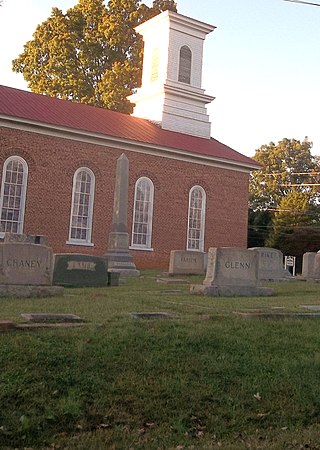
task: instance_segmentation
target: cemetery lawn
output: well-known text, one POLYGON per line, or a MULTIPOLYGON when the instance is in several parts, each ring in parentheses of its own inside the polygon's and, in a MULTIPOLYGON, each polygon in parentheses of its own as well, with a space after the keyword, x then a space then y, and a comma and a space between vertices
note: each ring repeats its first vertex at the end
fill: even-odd
MULTIPOLYGON (((261 308, 265 312, 307 312, 300 305, 320 305, 320 284, 293 281, 273 284, 277 295, 269 298, 210 298, 190 295, 188 284, 170 285, 158 283, 155 272, 143 272, 141 277, 118 287, 87 289, 66 289, 64 297, 45 299, 1 299, 0 320, 24 321, 20 313, 74 313, 86 321, 81 328, 18 329, 0 334, 0 449, 148 449, 235 449, 320 449, 320 318, 249 319, 235 313, 261 308), (168 312, 172 318, 133 318, 130 312, 168 312), (280 311, 269 307, 284 307, 280 311)), ((187 277, 190 282, 201 282, 203 278, 187 277)))

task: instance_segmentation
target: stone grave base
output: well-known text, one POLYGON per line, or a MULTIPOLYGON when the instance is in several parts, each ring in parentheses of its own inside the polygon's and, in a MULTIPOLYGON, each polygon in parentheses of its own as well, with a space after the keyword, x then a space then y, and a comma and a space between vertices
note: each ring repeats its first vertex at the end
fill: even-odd
POLYGON ((188 280, 175 278, 169 277, 171 278, 159 278, 157 279, 157 283, 168 284, 188 284, 189 282, 188 280))
POLYGON ((194 295, 201 295, 217 297, 261 297, 270 296, 274 295, 274 290, 270 288, 263 287, 249 286, 217 286, 195 285, 191 285, 190 289, 190 293, 194 295))
POLYGON ((78 316, 73 314, 57 313, 25 313, 21 314, 21 318, 22 317, 28 321, 35 322, 56 322, 54 323, 63 322, 82 322, 82 319, 78 316))
POLYGON ((317 318, 320 319, 320 313, 317 312, 313 313, 284 313, 286 312, 278 313, 271 313, 251 312, 236 312, 234 313, 246 319, 269 319, 274 320, 297 319, 313 319, 317 318))
POLYGON ((28 298, 36 298, 58 296, 62 296, 64 293, 64 288, 60 286, 49 286, 41 285, 43 286, 23 285, 11 285, 0 285, 0 297, 5 297, 28 298))
POLYGON ((14 322, 6 320, 0 320, 0 332, 5 331, 9 331, 15 329, 16 326, 14 322))
POLYGON ((169 313, 165 312, 134 312, 130 313, 130 316, 134 318, 147 319, 163 319, 170 318, 174 317, 169 313))

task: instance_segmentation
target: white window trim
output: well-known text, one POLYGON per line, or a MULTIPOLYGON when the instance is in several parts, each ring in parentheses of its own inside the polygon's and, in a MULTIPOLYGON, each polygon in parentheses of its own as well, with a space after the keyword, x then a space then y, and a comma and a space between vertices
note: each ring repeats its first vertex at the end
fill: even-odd
POLYGON ((189 194, 188 215, 187 232, 187 236, 186 249, 189 251, 193 251, 204 252, 205 229, 206 204, 206 193, 204 189, 200 186, 199 185, 195 185, 190 189, 189 194), (191 203, 191 197, 192 193, 195 189, 199 189, 202 193, 202 199, 201 220, 200 236, 199 243, 199 249, 189 248, 189 222, 191 203))
MULTIPOLYGON (((26 199, 27 188, 28 176, 28 164, 24 159, 17 155, 13 155, 6 159, 3 166, 1 186, 0 197, 0 218, 2 214, 4 195, 4 190, 5 178, 7 167, 10 162, 14 160, 18 160, 22 164, 23 168, 23 177, 21 197, 21 201, 20 206, 18 228, 17 233, 23 233, 24 226, 24 222, 26 199)), ((0 237, 4 237, 5 232, 0 230, 0 237)))
POLYGON ((75 172, 73 177, 72 194, 70 215, 69 230, 69 236, 66 244, 70 245, 91 246, 95 245, 91 242, 92 237, 93 212, 95 189, 95 176, 93 171, 87 167, 79 167, 75 172), (80 171, 85 171, 91 176, 90 197, 88 215, 88 225, 89 223, 87 239, 85 240, 71 238, 72 222, 73 211, 76 181, 78 175, 80 171))
POLYGON ((75 239, 74 240, 70 240, 66 241, 67 246, 68 245, 85 246, 89 247, 93 247, 95 245, 91 242, 88 242, 75 239))
POLYGON ((134 245, 130 245, 129 248, 131 250, 144 251, 153 252, 154 250, 153 248, 149 248, 141 246, 139 246, 136 244, 134 245))
POLYGON ((154 196, 154 185, 151 179, 147 177, 141 177, 136 181, 135 188, 134 196, 133 219, 132 223, 131 244, 130 249, 137 250, 154 251, 151 245, 152 241, 152 234, 153 218, 154 196), (148 220, 147 229, 148 231, 147 236, 147 240, 146 244, 134 244, 133 241, 134 236, 135 214, 136 206, 137 188, 139 183, 145 179, 150 185, 150 208, 148 212, 148 220))

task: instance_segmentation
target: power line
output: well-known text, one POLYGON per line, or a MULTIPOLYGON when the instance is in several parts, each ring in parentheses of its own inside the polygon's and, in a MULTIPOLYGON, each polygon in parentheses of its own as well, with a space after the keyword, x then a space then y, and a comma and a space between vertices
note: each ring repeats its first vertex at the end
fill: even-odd
MULTIPOLYGON (((270 176, 287 175, 293 176, 296 175, 319 175, 320 173, 320 172, 316 171, 318 172, 313 171, 311 172, 291 172, 287 171, 283 172, 284 171, 277 171, 279 172, 265 173, 261 173, 261 175, 266 176, 270 176)), ((320 7, 320 4, 319 5, 320 7)))
POLYGON ((308 186, 320 186, 320 183, 289 183, 285 184, 279 184, 279 186, 284 187, 292 187, 303 186, 301 187, 308 186))
POLYGON ((309 5, 316 6, 320 6, 320 4, 318 3, 309 2, 301 0, 283 0, 286 1, 291 2, 304 4, 309 5))

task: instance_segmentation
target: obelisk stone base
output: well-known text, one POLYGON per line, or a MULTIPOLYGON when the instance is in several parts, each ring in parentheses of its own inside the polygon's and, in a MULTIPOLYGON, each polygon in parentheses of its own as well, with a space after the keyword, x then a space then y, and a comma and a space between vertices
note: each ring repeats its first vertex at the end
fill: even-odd
POLYGON ((140 271, 136 269, 133 259, 129 252, 129 237, 128 233, 122 232, 110 232, 109 237, 109 241, 108 250, 105 255, 108 261, 108 272, 118 272, 126 276, 140 276, 140 271))

